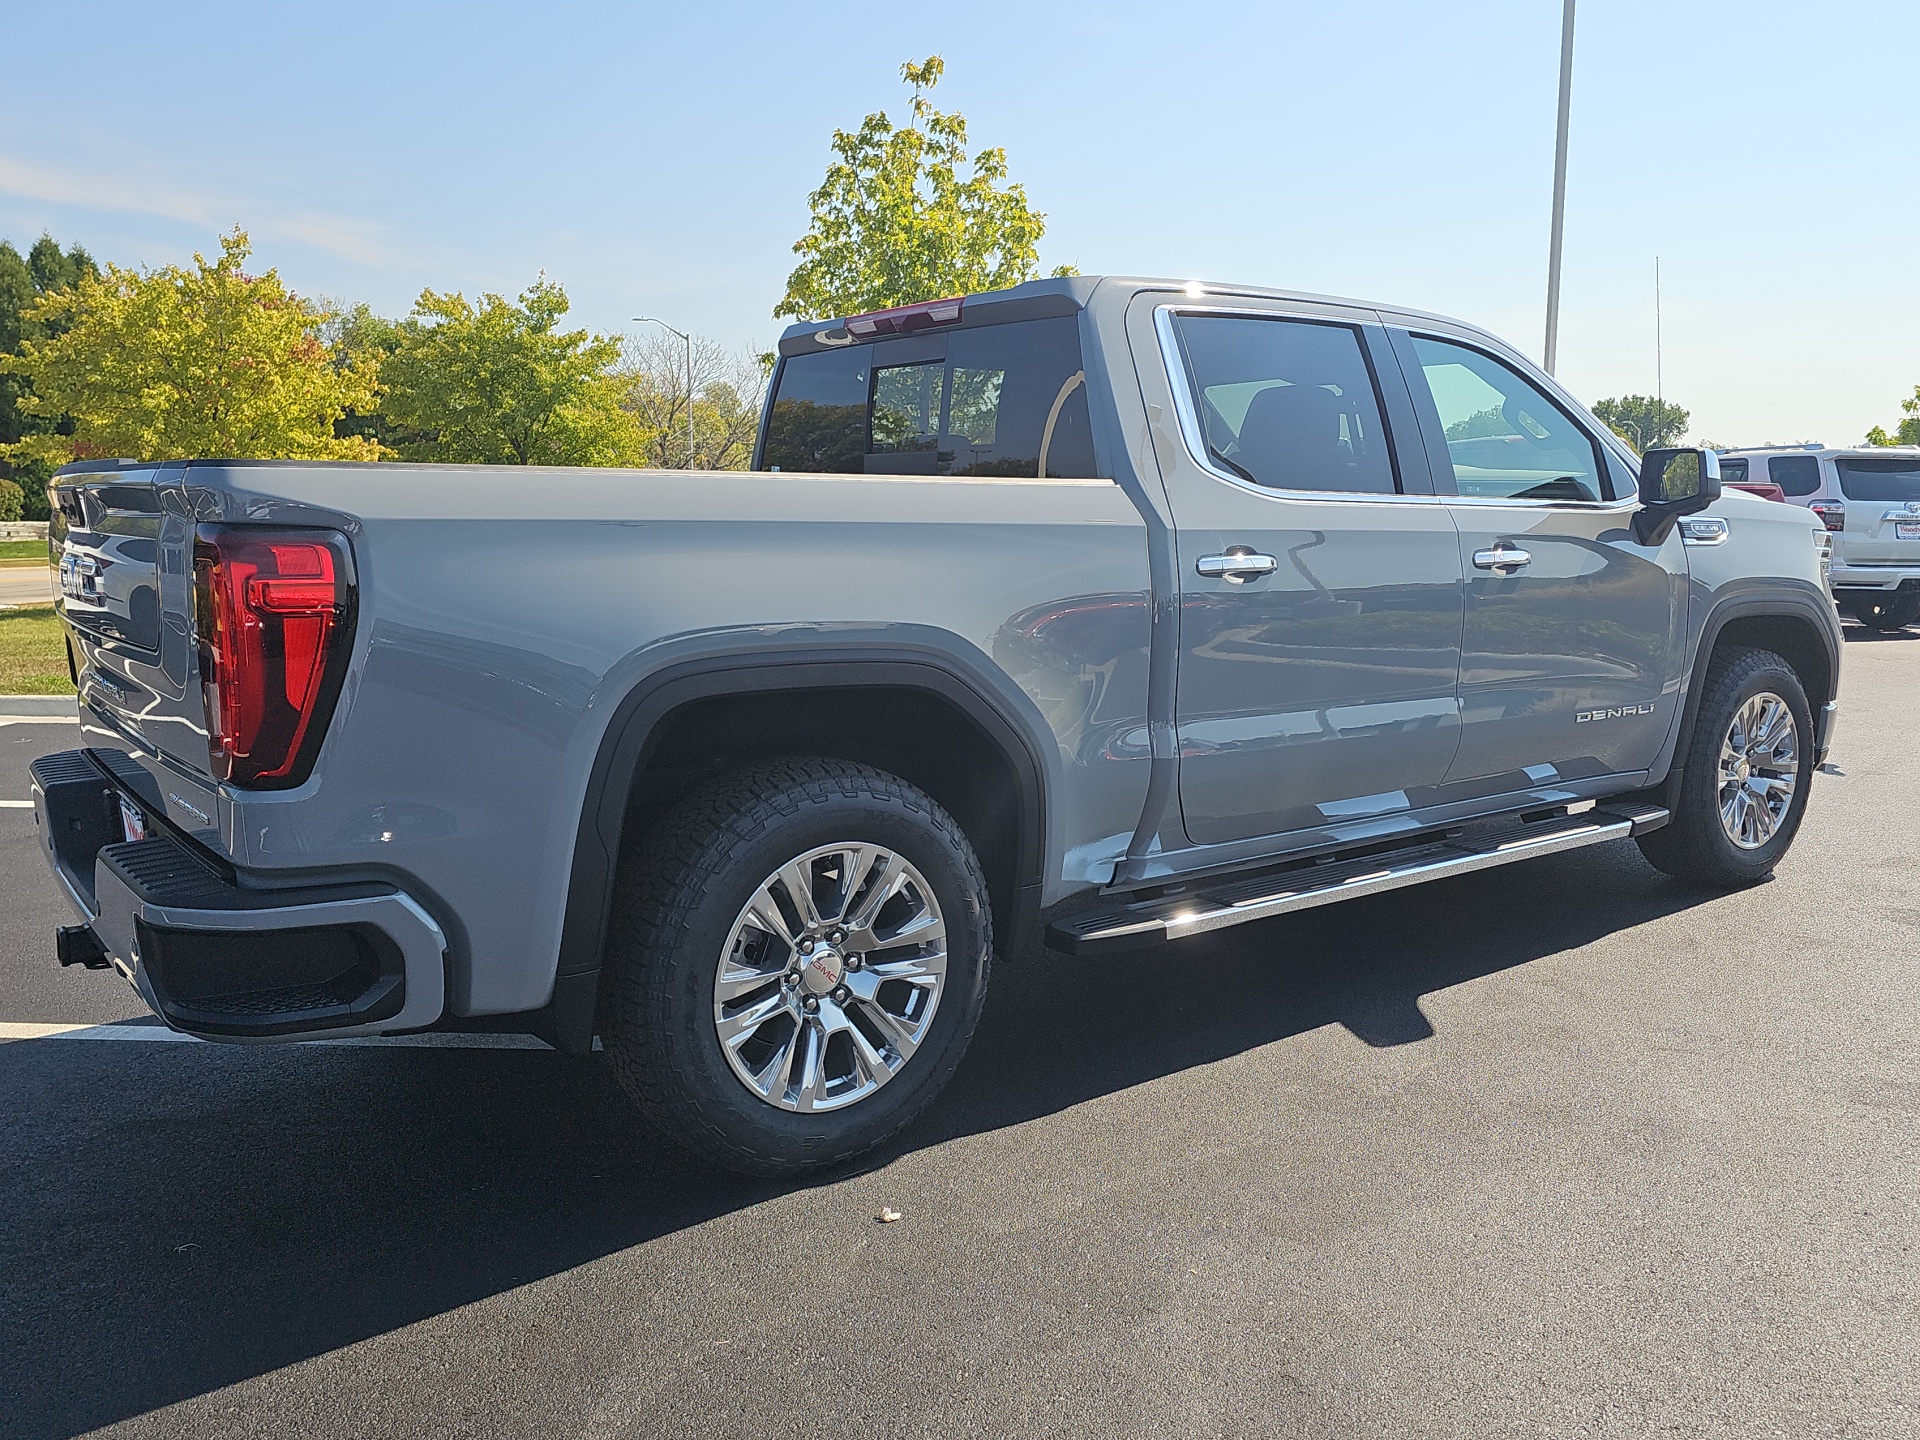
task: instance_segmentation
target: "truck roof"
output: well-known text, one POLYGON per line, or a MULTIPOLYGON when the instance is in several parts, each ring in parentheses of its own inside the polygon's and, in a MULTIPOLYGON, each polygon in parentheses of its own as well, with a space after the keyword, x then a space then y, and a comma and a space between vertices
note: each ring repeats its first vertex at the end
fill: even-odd
MULTIPOLYGON (((1458 326, 1466 322, 1406 307, 1357 299, 1237 283, 1149 276, 1100 275, 1044 278, 1003 289, 966 295, 958 325, 963 327, 1074 314, 1085 307, 1103 285, 1131 290, 1185 291, 1196 298, 1252 298, 1345 306, 1378 311, 1402 320, 1432 320, 1458 326)), ((846 320, 862 318, 850 316, 791 324, 780 337, 779 353, 784 356, 811 352, 820 346, 816 336, 830 335, 827 345, 848 344, 857 337, 845 334, 846 320)))
POLYGON ((1920 455, 1920 446, 1876 446, 1870 445, 1848 446, 1830 446, 1819 443, 1789 445, 1736 446, 1721 450, 1719 454, 1744 458, 1786 455, 1810 455, 1829 458, 1846 457, 1885 457, 1898 458, 1909 455, 1920 455))

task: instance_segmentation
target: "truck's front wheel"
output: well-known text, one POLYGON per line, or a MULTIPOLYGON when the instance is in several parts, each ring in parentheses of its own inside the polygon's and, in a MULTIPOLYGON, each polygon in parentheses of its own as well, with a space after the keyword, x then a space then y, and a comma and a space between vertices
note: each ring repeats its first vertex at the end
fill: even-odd
POLYGON ((1740 649, 1716 656, 1710 668, 1678 785, 1671 823, 1637 839, 1644 856, 1658 869, 1682 879, 1718 886, 1740 886, 1767 878, 1791 845, 1804 813, 1813 767, 1811 712, 1800 679, 1783 657, 1765 650, 1740 649))
POLYGON ((687 797, 625 858, 610 936, 606 1044, 622 1085, 662 1129, 690 1149, 739 1172, 779 1175, 843 1161, 886 1140, 915 1118, 950 1078, 973 1032, 984 998, 990 963, 991 925, 985 881, 967 838, 936 801, 895 776, 840 760, 795 759, 760 765, 687 797))

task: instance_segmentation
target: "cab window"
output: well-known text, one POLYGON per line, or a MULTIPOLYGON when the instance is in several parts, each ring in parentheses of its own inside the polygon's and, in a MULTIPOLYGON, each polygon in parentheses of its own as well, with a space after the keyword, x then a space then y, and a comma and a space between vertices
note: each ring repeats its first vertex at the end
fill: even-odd
POLYGON ((786 358, 779 369, 758 469, 947 475, 967 477, 1088 478, 1097 474, 1077 320, 1061 317, 963 329, 786 358))
POLYGON ((1411 339, 1444 436, 1445 456, 1433 456, 1436 478, 1444 488, 1450 471, 1455 493, 1463 497, 1536 502, 1591 502, 1606 499, 1597 444, 1555 401, 1512 368, 1479 351, 1431 337, 1415 336, 1411 339))
POLYGON ((1808 455, 1769 457, 1767 464, 1769 480, 1780 487, 1785 495, 1799 497, 1812 495, 1822 488, 1818 456, 1808 455))
POLYGON ((1181 314, 1173 319, 1205 448, 1213 465, 1252 483, 1279 490, 1392 494, 1397 488, 1380 404, 1357 330, 1349 326, 1276 318, 1181 314))

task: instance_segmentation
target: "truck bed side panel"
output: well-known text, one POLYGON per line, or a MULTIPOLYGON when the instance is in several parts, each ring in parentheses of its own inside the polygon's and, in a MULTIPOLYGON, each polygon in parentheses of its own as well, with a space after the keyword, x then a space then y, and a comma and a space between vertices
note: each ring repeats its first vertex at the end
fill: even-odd
POLYGON ((756 644, 946 647, 964 670, 986 670, 1047 744, 1048 835, 1043 902, 1105 878, 1132 833, 1145 794, 1148 602, 1145 526, 1120 488, 1108 482, 371 466, 238 465, 190 472, 200 515, 295 517, 304 506, 349 519, 363 591, 355 661, 312 781, 294 792, 234 796, 226 835, 236 863, 260 871, 369 866, 406 876, 453 921, 450 1005, 461 1014, 539 1007, 550 992, 577 827, 590 769, 613 710, 647 674, 712 650, 756 644))

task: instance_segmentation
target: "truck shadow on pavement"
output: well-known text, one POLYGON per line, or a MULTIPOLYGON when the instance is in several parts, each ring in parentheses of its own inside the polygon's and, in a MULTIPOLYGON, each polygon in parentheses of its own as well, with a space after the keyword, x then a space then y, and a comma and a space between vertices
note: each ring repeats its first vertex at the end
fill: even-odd
MULTIPOLYGON (((325 1354, 772 1198, 790 1187, 745 1181, 681 1160, 632 1116, 601 1061, 540 1052, 326 1047, 295 1052, 163 1044, 27 1042, 0 1046, 0 1374, 8 1375, 5 1433, 22 1437, 71 1436, 325 1354)), ((1699 903, 1703 896, 1654 874, 1629 845, 1613 845, 1247 927, 1143 955, 1092 963, 1030 953, 1001 968, 973 1049, 946 1097, 898 1147, 875 1160, 1037 1118, 1131 1086, 1337 1023, 1374 1046, 1416 1043, 1430 1036, 1421 996, 1552 955, 1699 903)), ((401 1404, 432 1408, 431 1378, 401 1404)))

